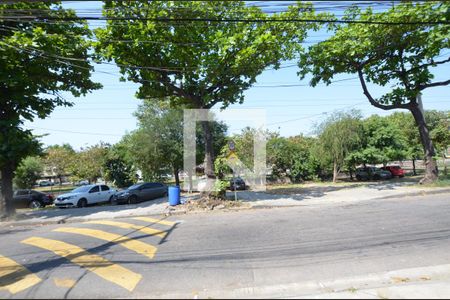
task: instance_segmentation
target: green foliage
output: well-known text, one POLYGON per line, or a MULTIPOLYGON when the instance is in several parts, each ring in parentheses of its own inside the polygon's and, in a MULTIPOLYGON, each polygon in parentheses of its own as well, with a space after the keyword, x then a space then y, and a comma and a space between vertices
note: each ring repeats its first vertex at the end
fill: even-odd
MULTIPOLYGON (((290 7, 288 11, 271 15, 265 14, 259 7, 246 5, 245 1, 106 1, 104 13, 105 17, 126 18, 119 23, 108 20, 106 28, 96 30, 98 40, 95 47, 99 56, 109 61, 113 60, 121 65, 122 80, 130 80, 141 84, 136 96, 142 99, 169 99, 174 107, 209 109, 219 103, 225 108, 231 104, 244 102, 244 92, 256 82, 256 78, 268 67, 279 68, 281 61, 293 59, 302 48, 301 43, 305 38, 308 30, 318 28, 317 24, 309 23, 269 22, 208 22, 194 21, 181 24, 166 22, 126 20, 131 11, 135 17, 149 18, 194 19, 266 19, 292 17, 315 18, 311 4, 300 3, 295 7, 290 7), (121 43, 116 40, 127 40, 132 42, 121 43)), ((207 150, 205 150, 205 172, 209 177, 213 177, 213 157, 210 135, 205 132, 204 137, 207 150)))
MULTIPOLYGON (((8 153, 0 152, 0 164, 5 156, 12 158, 10 153, 17 153, 15 161, 19 161, 23 156, 13 150, 17 143, 24 145, 23 141, 29 140, 29 133, 19 128, 24 120, 33 121, 35 117, 44 118, 50 114, 56 106, 71 106, 70 102, 64 99, 59 92, 66 91, 76 96, 84 95, 91 90, 99 88, 99 84, 93 83, 90 79, 92 68, 87 60, 89 56, 88 51, 90 44, 84 37, 91 35, 87 23, 79 21, 55 23, 51 22, 15 22, 2 21, 0 27, 0 128, 13 128, 24 132, 22 140, 10 140, 2 145, 8 153), (71 63, 57 57, 71 57, 77 64, 71 63)), ((74 11, 63 9, 56 0, 52 3, 37 2, 0 4, 0 15, 9 15, 11 10, 20 9, 27 13, 37 9, 46 11, 53 17, 67 17, 76 16, 74 11)), ((0 138, 6 139, 5 132, 1 131, 0 138)))
POLYGON ((127 150, 126 145, 120 142, 108 149, 107 157, 104 162, 104 174, 105 180, 113 182, 116 187, 121 188, 127 187, 137 182, 137 175, 131 159, 127 150))
MULTIPOLYGON (((167 102, 149 100, 145 100, 138 110, 135 115, 138 119, 138 129, 127 136, 122 141, 134 166, 141 171, 144 180, 161 180, 164 175, 177 173, 183 169, 183 110, 179 108, 171 108, 167 102)), ((219 152, 225 142, 225 135, 227 128, 226 124, 219 122, 213 122, 212 125, 214 151, 219 152)), ((203 133, 199 126, 197 126, 197 162, 204 156, 205 150, 203 133)))
POLYGON ((164 174, 177 172, 183 168, 183 111, 180 109, 172 109, 164 103, 160 102, 154 102, 147 100, 141 105, 135 115, 137 116, 139 124, 139 128, 128 137, 124 141, 132 155, 134 163, 139 170, 141 170, 144 180, 160 180, 164 174))
POLYGON ((24 159, 23 159, 17 169, 16 169, 14 181, 15 185, 19 188, 26 189, 31 189, 35 185, 36 181, 40 178, 43 171, 43 167, 42 160, 38 157, 30 156, 24 159))
POLYGON ((268 163, 272 169, 272 174, 277 178, 289 177, 292 182, 297 182, 314 179, 316 174, 318 176, 318 162, 313 156, 311 150, 317 140, 301 136, 296 136, 288 138, 278 136, 274 136, 268 140, 267 147, 268 163))
MULTIPOLYGON (((272 170, 272 175, 274 179, 281 179, 288 177, 293 182, 314 179, 319 173, 319 164, 312 154, 311 149, 315 143, 315 139, 301 136, 297 136, 288 138, 279 136, 277 133, 267 131, 259 134, 264 135, 267 142, 266 151, 267 149, 267 168, 272 170)), ((235 153, 247 168, 253 170, 254 148, 253 142, 255 136, 258 132, 254 129, 248 127, 243 129, 240 134, 236 134, 229 138, 235 143, 235 153)), ((222 149, 220 154, 215 161, 215 169, 220 179, 232 173, 232 169, 227 166, 227 157, 231 152, 226 144, 222 149)))
POLYGON ((361 113, 358 111, 348 111, 350 112, 336 113, 332 115, 318 126, 318 144, 315 155, 320 161, 322 168, 333 163, 334 169, 334 180, 336 180, 337 175, 344 166, 346 157, 353 151, 359 149, 363 140, 363 125, 361 121, 361 113))
POLYGON ((87 180, 91 183, 95 183, 98 179, 104 177, 105 173, 104 167, 107 156, 109 146, 101 143, 97 145, 86 148, 77 153, 73 162, 72 161, 71 169, 74 179, 83 180, 87 180))
POLYGON ((26 156, 34 154, 39 148, 39 144, 32 135, 31 131, 21 128, 25 121, 32 121, 36 118, 45 118, 58 106, 69 106, 73 104, 62 96, 60 92, 67 92, 77 97, 102 86, 89 80, 93 69, 88 60, 90 43, 86 38, 92 35, 86 21, 49 22, 32 22, 36 11, 44 11, 51 17, 76 17, 76 13, 72 10, 63 9, 60 1, 4 1, 0 4, 0 16, 16 15, 18 11, 30 18, 22 22, 18 20, 1 20, 0 26, 0 165, 3 175, 4 186, 2 193, 1 201, 5 201, 9 213, 14 213, 14 208, 10 204, 12 197, 9 179, 20 161, 26 156))
MULTIPOLYGON (((173 103, 195 108, 210 108, 218 103, 227 106, 244 100, 243 92, 256 82, 256 77, 270 66, 277 68, 282 61, 294 58, 301 48, 301 42, 305 38, 308 29, 315 29, 318 25, 305 23, 241 22, 183 22, 182 26, 168 22, 124 20, 119 23, 108 20, 106 28, 98 29, 96 35, 99 41, 95 46, 98 54, 108 60, 113 60, 122 65, 121 70, 126 80, 142 83, 136 96, 144 99, 170 97, 173 103), (130 40, 133 42, 121 43, 114 40, 130 40), (135 69, 129 65, 143 66, 135 69)), ((296 7, 292 7, 286 12, 270 15, 264 14, 260 8, 246 5, 244 1, 106 1, 104 13, 105 17, 127 17, 131 10, 136 17, 186 19, 192 18, 221 19, 265 19, 291 17, 299 17, 310 18, 314 17, 312 6, 308 4, 300 4, 296 7)))
POLYGON ((76 156, 75 150, 68 144, 60 145, 55 145, 48 147, 45 151, 45 157, 43 162, 46 168, 50 173, 54 174, 59 178, 70 173, 70 168, 73 164, 76 156))
MULTIPOLYGON (((387 117, 388 122, 392 124, 400 130, 401 134, 406 145, 406 158, 415 160, 423 158, 423 149, 421 145, 419 133, 417 130, 414 118, 411 114, 401 112, 397 112, 387 117)), ((428 127, 433 124, 428 123, 428 127)), ((425 112, 425 116, 427 116, 427 112, 425 112)))
MULTIPOLYGON (((310 83, 313 87, 322 82, 330 85, 333 78, 341 74, 358 74, 364 94, 372 105, 383 110, 402 109, 410 110, 416 121, 416 127, 419 131, 426 162, 426 174, 423 181, 432 181, 437 179, 437 168, 433 157, 435 153, 433 144, 430 138, 419 103, 417 99, 423 90, 438 86, 444 86, 450 84, 450 80, 434 81, 433 68, 450 62, 450 57, 443 52, 450 47, 450 26, 438 22, 450 19, 450 1, 428 1, 424 2, 402 1, 388 10, 381 12, 376 12, 370 8, 364 11, 355 6, 347 10, 343 19, 350 21, 358 21, 347 24, 336 24, 329 27, 334 31, 334 35, 326 40, 311 46, 307 53, 302 53, 299 63, 300 70, 299 74, 301 78, 305 78, 308 73, 312 75, 310 83), (389 90, 377 98, 372 95, 367 83, 383 86, 389 86, 389 90), (403 25, 397 24, 402 22, 415 23, 403 25), (360 21, 369 21, 374 23, 368 24, 360 21), (398 23, 396 24, 380 24, 380 23, 398 23)), ((415 156, 417 148, 409 147, 408 151, 410 156, 415 156)))
MULTIPOLYGON (((311 84, 314 86, 321 81, 329 84, 334 76, 343 73, 357 73, 361 71, 370 82, 384 86, 388 84, 393 86, 391 91, 378 98, 377 103, 383 105, 398 105, 412 101, 415 102, 416 97, 420 91, 428 87, 434 77, 430 69, 449 60, 444 58, 442 63, 436 59, 444 48, 450 48, 450 27, 446 25, 402 25, 392 26, 380 24, 362 24, 355 23, 346 25, 338 24, 333 27, 334 35, 325 41, 311 46, 308 53, 302 55, 299 65, 301 69, 300 74, 303 79, 306 74, 312 74, 311 84)), ((355 7, 348 10, 345 15, 345 19, 350 20, 397 22, 412 22, 441 21, 443 17, 448 17, 450 5, 447 1, 422 3, 404 2, 382 13, 377 13, 370 9, 363 11, 355 7)))

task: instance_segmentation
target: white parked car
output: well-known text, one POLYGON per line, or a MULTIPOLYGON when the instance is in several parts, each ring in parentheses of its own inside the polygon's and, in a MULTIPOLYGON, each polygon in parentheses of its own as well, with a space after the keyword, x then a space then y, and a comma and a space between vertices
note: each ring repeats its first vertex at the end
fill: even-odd
POLYGON ((85 185, 87 186, 82 186, 75 189, 69 193, 63 194, 58 196, 54 202, 57 207, 85 207, 89 205, 98 203, 107 202, 111 202, 113 196, 117 191, 105 185, 85 185))

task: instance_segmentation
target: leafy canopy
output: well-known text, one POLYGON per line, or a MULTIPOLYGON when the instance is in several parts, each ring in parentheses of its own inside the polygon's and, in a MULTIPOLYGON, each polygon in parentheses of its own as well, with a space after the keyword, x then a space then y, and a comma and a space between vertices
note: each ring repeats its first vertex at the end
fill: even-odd
POLYGON ((123 21, 119 23, 109 20, 106 29, 97 29, 96 34, 99 41, 96 45, 96 50, 102 57, 120 64, 123 79, 141 83, 137 96, 141 98, 159 98, 172 97, 173 102, 195 108, 210 108, 220 102, 224 107, 244 100, 243 92, 256 82, 256 78, 265 69, 270 66, 278 68, 281 61, 292 59, 301 48, 300 42, 306 37, 307 30, 318 27, 312 24, 242 22, 186 21, 175 21, 179 19, 199 18, 210 19, 261 19, 280 18, 296 16, 313 17, 312 5, 300 4, 282 13, 270 16, 262 12, 260 8, 247 6, 244 1, 145 1, 105 1, 104 12, 105 17, 125 17, 130 16, 146 18, 170 18, 174 21, 123 21))
MULTIPOLYGON (((70 106, 71 102, 62 97, 61 92, 68 92, 75 96, 83 95, 91 90, 100 88, 99 84, 92 82, 90 78, 93 69, 88 61, 89 55, 88 51, 90 44, 86 39, 91 34, 86 22, 79 21, 59 22, 47 22, 13 21, 1 20, 0 25, 0 129, 0 142, 2 146, 0 150, 0 165, 6 162, 17 163, 25 156, 33 152, 34 142, 30 131, 20 128, 25 120, 32 121, 37 117, 45 118, 58 106, 70 106)), ((64 9, 58 1, 34 2, 36 1, 20 2, 10 1, 0 5, 0 16, 15 15, 19 9, 23 15, 32 15, 35 10, 43 10, 49 15, 55 17, 75 17, 75 11, 64 9)))
MULTIPOLYGON (((450 84, 450 80, 434 81, 433 68, 440 65, 450 62, 450 57, 441 53, 445 49, 450 48, 450 25, 401 25, 355 24, 339 25, 330 26, 335 34, 326 40, 310 47, 308 53, 303 54, 299 62, 300 75, 303 79, 308 74, 312 74, 311 85, 316 86, 320 81, 330 84, 335 75, 349 73, 358 74, 371 104, 381 109, 410 108, 410 104, 416 104, 416 97, 420 91, 431 87, 450 84), (390 91, 375 99, 366 88, 366 82, 371 82, 378 85, 384 86, 388 85, 392 87, 390 91)), ((380 13, 376 13, 371 9, 362 11, 355 6, 346 11, 344 19, 351 20, 398 22, 437 22, 450 20, 450 3, 446 1, 435 1, 423 2, 403 1, 387 11, 380 13)))
POLYGON ((43 170, 43 166, 41 158, 32 156, 31 156, 22 160, 15 173, 14 183, 18 188, 27 189, 31 189, 35 184, 37 180, 41 177, 43 170))

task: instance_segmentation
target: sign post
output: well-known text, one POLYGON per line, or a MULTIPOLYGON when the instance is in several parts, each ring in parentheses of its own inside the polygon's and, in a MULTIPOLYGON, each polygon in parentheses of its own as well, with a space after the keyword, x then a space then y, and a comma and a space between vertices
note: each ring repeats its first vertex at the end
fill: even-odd
MULTIPOLYGON (((235 142, 232 140, 230 140, 229 143, 228 142, 230 152, 229 157, 234 156, 232 157, 236 156, 235 151, 235 142)), ((232 179, 234 191, 235 201, 237 201, 236 180, 235 182, 236 178, 235 172, 233 169, 233 179, 232 179)))

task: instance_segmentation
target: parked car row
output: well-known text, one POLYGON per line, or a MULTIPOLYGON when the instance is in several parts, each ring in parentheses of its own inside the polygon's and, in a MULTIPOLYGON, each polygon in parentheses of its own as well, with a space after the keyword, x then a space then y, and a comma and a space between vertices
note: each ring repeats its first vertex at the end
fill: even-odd
POLYGON ((405 176, 405 171, 399 166, 386 166, 381 168, 371 166, 356 168, 356 176, 357 180, 381 180, 390 179, 396 176, 400 177, 400 178, 405 176))
POLYGON ((55 206, 63 208, 68 207, 85 207, 92 204, 103 203, 108 202, 112 204, 133 204, 158 198, 167 195, 167 186, 161 183, 140 183, 129 187, 128 189, 122 191, 118 191, 109 187, 106 185, 86 185, 79 187, 68 193, 58 196, 55 201, 55 206))
POLYGON ((74 189, 71 192, 59 195, 55 198, 52 194, 26 189, 15 190, 13 196, 14 204, 16 208, 40 208, 53 204, 57 207, 63 208, 72 207, 85 207, 89 205, 101 203, 122 204, 133 204, 162 197, 167 195, 168 190, 167 186, 161 183, 142 183, 134 185, 123 191, 118 191, 106 185, 101 184, 89 185, 83 185, 74 189))

